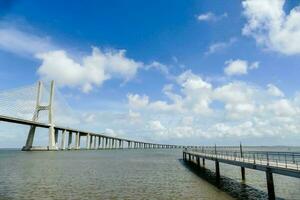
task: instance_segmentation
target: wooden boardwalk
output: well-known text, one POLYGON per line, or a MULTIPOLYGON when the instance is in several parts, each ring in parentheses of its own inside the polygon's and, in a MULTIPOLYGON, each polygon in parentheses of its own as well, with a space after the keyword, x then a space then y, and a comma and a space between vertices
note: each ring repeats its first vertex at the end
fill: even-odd
POLYGON ((245 180, 245 168, 253 169, 256 170, 265 171, 266 175, 268 191, 269 199, 275 199, 274 183, 273 178, 273 173, 293 177, 300 178, 300 168, 299 164, 300 158, 300 153, 296 152, 276 152, 254 151, 247 151, 243 152, 241 146, 239 151, 222 151, 212 150, 212 147, 208 150, 202 149, 187 149, 183 151, 183 160, 187 162, 194 162, 200 166, 200 159, 202 159, 203 165, 205 167, 205 159, 210 160, 215 162, 216 175, 217 181, 220 179, 220 170, 219 163, 223 163, 237 166, 241 167, 241 171, 242 179, 245 180))

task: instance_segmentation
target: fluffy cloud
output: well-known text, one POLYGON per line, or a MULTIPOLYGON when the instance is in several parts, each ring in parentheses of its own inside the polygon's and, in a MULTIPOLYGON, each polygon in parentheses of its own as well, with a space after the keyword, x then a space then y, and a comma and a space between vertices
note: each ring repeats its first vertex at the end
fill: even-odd
POLYGON ((285 0, 246 0, 241 3, 244 9, 244 14, 247 19, 247 22, 242 31, 244 35, 249 36, 254 38, 258 44, 268 49, 281 53, 288 55, 299 54, 300 52, 300 6, 294 7, 289 13, 285 13, 284 8, 285 0))
POLYGON ((208 13, 204 13, 197 16, 197 20, 200 21, 217 21, 223 19, 221 18, 226 18, 228 16, 227 13, 221 14, 223 15, 218 16, 211 12, 206 12, 208 13))
POLYGON ((206 50, 205 55, 213 54, 217 52, 227 48, 233 44, 237 41, 236 38, 232 38, 228 41, 224 42, 220 42, 214 43, 209 46, 207 52, 206 50))
POLYGON ((36 57, 42 60, 42 63, 38 70, 38 74, 44 79, 49 80, 55 80, 59 85, 63 86, 76 87, 80 87, 84 92, 88 92, 93 89, 94 86, 101 86, 105 80, 113 78, 120 78, 126 81, 134 77, 139 67, 144 65, 140 62, 136 62, 136 61, 125 56, 126 50, 117 50, 119 51, 112 50, 104 52, 99 49, 94 47, 91 55, 85 56, 80 60, 82 62, 77 62, 73 59, 63 50, 53 51, 42 53, 37 54, 36 57))
POLYGON ((284 97, 284 94, 279 88, 272 84, 268 84, 267 86, 268 90, 268 93, 273 96, 282 97, 284 97))
POLYGON ((20 55, 25 56, 32 56, 37 53, 40 52, 44 52, 56 49, 55 45, 51 43, 51 41, 49 37, 43 37, 36 35, 30 34, 7 25, 0 24, 0 49, 3 50, 20 55))
POLYGON ((244 82, 238 81, 227 82, 221 85, 215 86, 188 70, 179 75, 175 80, 176 85, 172 84, 165 85, 162 91, 168 100, 164 100, 151 101, 149 97, 144 95, 128 95, 129 105, 130 109, 137 110, 140 114, 141 122, 146 124, 143 126, 156 137, 163 138, 197 138, 199 137, 208 139, 213 138, 256 137, 265 137, 272 136, 283 137, 289 135, 299 134, 300 104, 299 95, 292 99, 283 98, 284 94, 275 86, 271 84, 264 88, 244 82), (133 99, 136 103, 132 103, 133 99))
MULTIPOLYGON (((143 63, 127 57, 125 50, 116 50, 112 49, 104 51, 96 47, 93 48, 91 55, 81 56, 73 56, 69 54, 62 48, 54 44, 49 37, 43 37, 37 34, 32 34, 9 25, 9 23, 0 23, 0 49, 6 51, 23 56, 40 59, 42 63, 38 68, 37 72, 43 80, 55 80, 59 86, 78 87, 84 92, 89 92, 96 86, 101 86, 104 81, 114 78, 122 79, 125 82, 133 78, 136 74, 139 68, 144 66, 143 63)), ((157 62, 154 62, 150 65, 161 70, 167 70, 165 66, 157 62)))
POLYGON ((248 61, 238 59, 236 60, 229 60, 225 62, 226 66, 224 70, 224 73, 229 76, 238 75, 244 75, 248 73, 248 70, 255 69, 259 67, 259 63, 258 62, 248 63, 248 61))

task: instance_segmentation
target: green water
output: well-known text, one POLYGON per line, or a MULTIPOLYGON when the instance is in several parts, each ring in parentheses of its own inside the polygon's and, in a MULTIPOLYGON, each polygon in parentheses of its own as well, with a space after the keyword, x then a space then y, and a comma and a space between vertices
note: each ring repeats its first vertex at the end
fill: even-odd
MULTIPOLYGON (((229 177, 222 180, 222 188, 209 182, 214 179, 213 175, 208 171, 201 172, 191 168, 183 163, 181 159, 182 155, 182 150, 155 150, 146 149, 142 150, 117 150, 83 151, 37 152, 23 152, 15 150, 0 150, 0 199, 201 199, 212 199, 221 200, 237 198, 262 199, 266 198, 266 186, 264 173, 246 170, 246 182, 249 187, 241 184, 239 169, 235 167, 227 165, 220 165, 222 175, 229 177)), ((300 179, 284 177, 274 175, 276 195, 287 199, 300 199, 300 179)), ((213 171, 213 163, 207 161, 207 167, 213 171)))

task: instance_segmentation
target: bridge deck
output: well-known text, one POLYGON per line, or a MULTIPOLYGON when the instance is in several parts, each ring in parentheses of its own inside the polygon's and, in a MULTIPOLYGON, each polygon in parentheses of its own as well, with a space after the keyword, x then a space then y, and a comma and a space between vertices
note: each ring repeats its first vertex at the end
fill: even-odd
POLYGON ((208 152, 203 152, 195 150, 187 150, 183 151, 188 155, 202 158, 219 162, 233 165, 263 171, 271 170, 272 173, 275 173, 288 176, 300 178, 299 153, 283 152, 244 152, 245 156, 241 156, 235 152, 220 152, 216 153, 208 152), (285 158, 284 160, 280 159, 280 156, 285 158), (280 155, 277 159, 276 155, 280 155), (260 155, 266 155, 264 156, 258 156, 260 155))
MULTIPOLYGON (((181 145, 176 145, 160 144, 148 142, 144 142, 130 139, 115 137, 107 135, 104 133, 92 133, 94 132, 80 130, 68 127, 56 126, 54 126, 54 129, 58 131, 65 131, 71 133, 79 133, 80 136, 89 136, 92 137, 92 136, 100 138, 101 137, 108 139, 110 139, 116 141, 128 142, 132 143, 149 145, 154 145, 158 146, 162 148, 181 148, 185 147, 181 145)), ((0 115, 0 121, 17 124, 26 125, 43 128, 51 128, 50 124, 49 124, 22 119, 8 116, 0 115)), ((43 150, 43 148, 35 148, 37 149, 32 148, 32 150, 43 150)), ((96 146, 96 143, 94 143, 94 146, 96 146)), ((80 141, 80 137, 79 136, 79 139, 80 141)), ((79 147, 74 147, 77 148, 79 147)))

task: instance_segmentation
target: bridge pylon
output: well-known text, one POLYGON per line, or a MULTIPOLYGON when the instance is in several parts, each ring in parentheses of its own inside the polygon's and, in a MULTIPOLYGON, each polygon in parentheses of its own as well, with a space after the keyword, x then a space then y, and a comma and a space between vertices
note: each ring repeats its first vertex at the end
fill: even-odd
MULTIPOLYGON (((49 100, 49 101, 48 105, 41 105, 42 89, 42 82, 40 81, 39 80, 37 88, 37 92, 36 105, 32 120, 32 121, 37 122, 38 120, 40 111, 48 111, 48 115, 49 133, 49 142, 47 148, 48 149, 40 149, 43 150, 58 150, 58 148, 56 145, 55 139, 55 135, 53 119, 53 108, 54 88, 54 81, 51 81, 49 100)), ((34 135, 35 137, 36 126, 32 125, 31 124, 29 131, 26 142, 25 146, 21 149, 24 151, 37 150, 39 150, 39 148, 34 148, 33 145, 34 135)))

